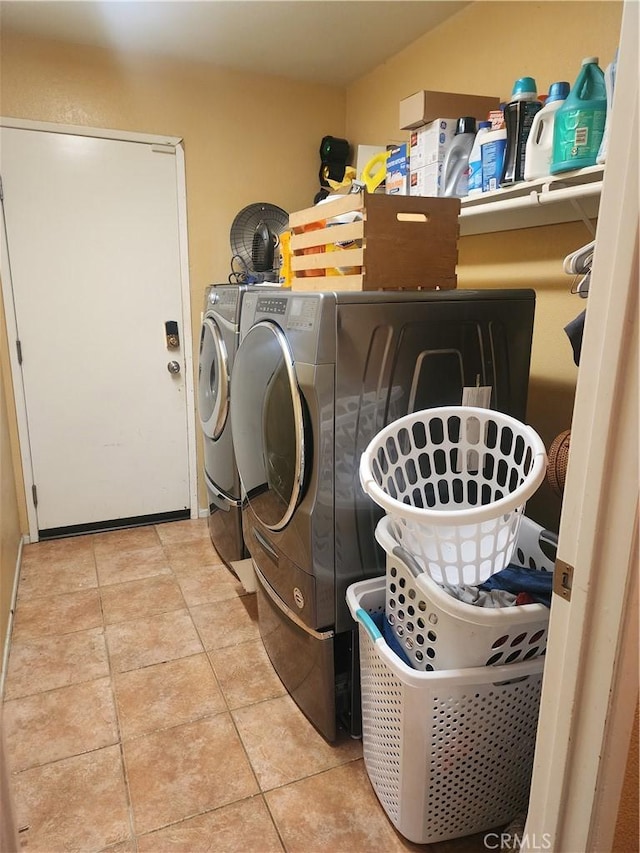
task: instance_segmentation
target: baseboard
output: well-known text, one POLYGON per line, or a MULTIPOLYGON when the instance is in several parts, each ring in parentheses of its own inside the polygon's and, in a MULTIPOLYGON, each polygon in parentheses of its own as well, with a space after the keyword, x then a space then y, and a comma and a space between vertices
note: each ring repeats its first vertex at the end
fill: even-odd
POLYGON ((2 666, 0 673, 0 703, 4 700, 5 681, 6 677, 14 618, 20 574, 23 546, 29 543, 29 535, 23 535, 20 540, 16 559, 16 563, 9 615, 3 649, 2 666))
POLYGON ((210 513, 209 509, 207 508, 200 508, 199 510, 198 517, 201 518, 208 518, 210 513))

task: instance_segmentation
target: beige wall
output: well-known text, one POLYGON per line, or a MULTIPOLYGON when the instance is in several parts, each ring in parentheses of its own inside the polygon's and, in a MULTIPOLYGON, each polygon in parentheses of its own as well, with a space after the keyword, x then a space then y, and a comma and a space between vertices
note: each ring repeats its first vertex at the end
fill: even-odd
MULTIPOLYGON (((432 32, 419 37, 412 45, 347 88, 347 138, 353 143, 407 141, 409 132, 399 130, 398 109, 400 99, 421 89, 482 94, 508 99, 514 80, 524 75, 535 77, 541 94, 556 80, 575 81, 584 56, 598 55, 603 68, 612 60, 618 43, 622 12, 622 2, 482 2, 467 6, 432 32)), ((534 287, 537 295, 528 418, 548 446, 556 435, 570 426, 577 372, 564 326, 585 308, 585 302, 570 293, 572 279, 562 272, 563 257, 593 239, 583 222, 461 238, 459 246, 458 286, 462 288, 513 287, 534 287)), ((540 522, 557 529, 561 503, 545 484, 529 503, 526 511, 540 522)))

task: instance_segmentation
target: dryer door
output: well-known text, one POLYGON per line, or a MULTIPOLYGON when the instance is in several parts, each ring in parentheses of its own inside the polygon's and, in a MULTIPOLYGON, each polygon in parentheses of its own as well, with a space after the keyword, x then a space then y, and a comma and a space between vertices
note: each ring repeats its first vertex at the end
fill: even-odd
POLYGON ((262 523, 272 530, 279 530, 287 524, 294 512, 302 493, 305 469, 305 441, 302 397, 296 380, 292 356, 285 336, 279 326, 264 320, 252 327, 241 343, 234 360, 234 391, 231 407, 231 417, 237 463, 243 487, 253 510, 262 523))
POLYGON ((229 408, 229 368, 227 350, 217 325, 213 319, 207 316, 203 319, 200 341, 198 388, 198 411, 203 433, 214 441, 219 438, 225 425, 229 408))

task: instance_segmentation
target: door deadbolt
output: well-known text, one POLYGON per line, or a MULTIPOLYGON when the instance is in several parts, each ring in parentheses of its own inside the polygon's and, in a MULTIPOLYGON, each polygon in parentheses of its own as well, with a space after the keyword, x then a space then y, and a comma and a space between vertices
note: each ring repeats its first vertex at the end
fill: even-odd
POLYGON ((171 361, 167 363, 167 368, 170 374, 179 374, 181 369, 179 362, 175 361, 171 361))
POLYGON ((180 343, 178 328, 178 323, 175 321, 167 321, 165 324, 165 336, 167 349, 179 349, 180 343))

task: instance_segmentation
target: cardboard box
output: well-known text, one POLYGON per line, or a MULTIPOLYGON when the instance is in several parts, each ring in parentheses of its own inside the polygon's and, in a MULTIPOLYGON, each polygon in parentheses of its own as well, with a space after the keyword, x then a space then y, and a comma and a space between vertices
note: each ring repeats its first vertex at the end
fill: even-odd
POLYGON ((392 148, 386 165, 385 193, 389 195, 409 195, 409 162, 408 145, 405 143, 392 148))
POLYGON ((410 170, 413 171, 443 160, 447 149, 455 134, 457 120, 452 118, 438 118, 433 122, 410 133, 409 156, 410 170))
POLYGON ((499 97, 429 91, 422 90, 400 100, 399 123, 401 129, 411 130, 434 121, 440 116, 453 116, 457 118, 464 116, 472 116, 479 120, 486 120, 490 111, 499 109, 500 101, 499 97))
POLYGON ((441 161, 410 171, 409 184, 409 193, 411 196, 432 197, 437 197, 441 195, 443 187, 443 162, 441 161))

